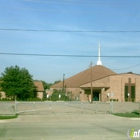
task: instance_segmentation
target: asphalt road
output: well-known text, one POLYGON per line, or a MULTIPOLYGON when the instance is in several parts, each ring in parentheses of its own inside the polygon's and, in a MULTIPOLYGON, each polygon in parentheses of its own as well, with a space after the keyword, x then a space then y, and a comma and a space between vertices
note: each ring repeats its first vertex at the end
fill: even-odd
POLYGON ((127 140, 127 132, 130 128, 130 131, 133 127, 136 131, 140 129, 140 120, 132 120, 124 118, 117 117, 110 114, 82 114, 84 113, 78 114, 59 114, 51 113, 53 114, 43 115, 20 115, 17 119, 5 121, 5 122, 0 121, 0 140, 127 140))

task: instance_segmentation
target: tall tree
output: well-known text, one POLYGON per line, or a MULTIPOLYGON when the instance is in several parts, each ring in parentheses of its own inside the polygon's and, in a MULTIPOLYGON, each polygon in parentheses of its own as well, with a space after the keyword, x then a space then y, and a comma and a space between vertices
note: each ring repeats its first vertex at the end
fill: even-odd
POLYGON ((17 98, 23 99, 32 98, 36 97, 36 87, 34 85, 33 81, 32 76, 28 71, 28 70, 24 68, 20 68, 17 66, 13 67, 12 65, 11 67, 7 67, 3 73, 2 74, 2 82, 1 87, 4 92, 5 90, 6 96, 10 97, 14 97, 17 96, 17 98))
POLYGON ((53 84, 51 83, 47 83, 44 81, 40 81, 43 83, 44 89, 50 89, 50 86, 53 84))

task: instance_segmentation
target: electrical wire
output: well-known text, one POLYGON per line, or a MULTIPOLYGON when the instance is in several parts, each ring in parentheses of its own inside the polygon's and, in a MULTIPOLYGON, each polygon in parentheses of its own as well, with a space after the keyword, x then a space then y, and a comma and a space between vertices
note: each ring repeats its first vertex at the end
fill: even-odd
POLYGON ((108 14, 104 12, 103 13, 95 12, 87 12, 83 11, 85 12, 81 11, 74 11, 60 10, 50 10, 42 9, 30 8, 26 8, 14 7, 10 7, 0 6, 0 8, 9 9, 24 10, 29 11, 33 11, 48 12, 54 12, 58 13, 58 12, 62 13, 66 13, 81 14, 94 14, 98 15, 96 14, 101 15, 107 15, 112 16, 110 15, 114 16, 115 15, 122 15, 127 16, 125 15, 129 16, 133 16, 137 14, 129 14, 131 13, 128 14, 124 13, 120 13, 118 14, 118 11, 117 14, 114 14, 112 15, 112 13, 108 13, 108 14))
MULTIPOLYGON (((48 54, 31 54, 17 53, 0 53, 0 55, 13 55, 17 56, 15 55, 26 56, 35 56, 50 57, 97 57, 99 56, 95 56, 91 55, 93 56, 89 55, 62 55, 48 54)), ((123 58, 121 57, 126 58, 140 58, 140 56, 100 56, 103 57, 109 57, 107 58, 111 57, 118 58, 123 58)), ((114 70, 123 70, 128 69, 139 66, 140 64, 140 63, 126 68, 116 69, 111 69, 114 70)))
POLYGON ((111 69, 114 70, 121 70, 130 69, 136 67, 140 65, 140 63, 126 68, 116 69, 111 69))
MULTIPOLYGON (((37 56, 52 57, 99 57, 97 56, 83 55, 59 55, 45 54, 30 54, 16 53, 0 53, 0 55, 13 55, 28 56, 37 56)), ((115 70, 121 70, 130 69, 136 67, 140 65, 140 63, 137 64, 129 67, 118 69, 110 69, 114 71, 115 70)), ((121 58, 119 57, 130 58, 128 57, 133 58, 140 58, 140 56, 101 56, 104 57, 117 57, 121 58)), ((85 73, 89 68, 88 66, 88 69, 85 70, 85 72, 83 70, 84 74, 82 77, 86 74, 85 73)), ((98 72, 97 72, 95 73, 102 74, 98 72)), ((77 79, 80 80, 80 79, 81 78, 77 79)))
POLYGON ((52 30, 48 29, 24 29, 12 28, 14 29, 10 28, 0 28, 1 31, 20 31, 24 32, 22 31, 27 32, 73 32, 82 33, 86 32, 93 33, 91 32, 98 33, 140 33, 140 30, 129 30, 131 31, 125 30, 117 30, 119 31, 115 30, 110 31, 108 30, 103 30, 99 31, 93 30, 57 30, 53 29, 55 30, 51 29, 52 30))
MULTIPOLYGON (((19 53, 4 53, 0 52, 0 55, 13 55, 28 56, 37 56, 52 57, 99 57, 95 55, 69 55, 65 54, 67 55, 59 54, 33 54, 19 53)), ((140 55, 138 56, 139 55, 135 56, 113 56, 109 55, 111 56, 107 55, 105 56, 100 56, 103 57, 107 57, 111 58, 109 57, 116 58, 140 58, 140 55)))
POLYGON ((76 2, 72 1, 74 2, 68 1, 50 1, 36 0, 21 0, 22 2, 26 2, 39 3, 54 4, 60 4, 75 5, 86 5, 93 6, 97 5, 104 6, 109 6, 114 5, 112 6, 126 7, 126 6, 129 7, 127 6, 132 7, 134 4, 136 7, 140 6, 139 3, 133 2, 134 3, 119 2, 106 2, 92 1, 79 1, 81 2, 75 1, 76 2))

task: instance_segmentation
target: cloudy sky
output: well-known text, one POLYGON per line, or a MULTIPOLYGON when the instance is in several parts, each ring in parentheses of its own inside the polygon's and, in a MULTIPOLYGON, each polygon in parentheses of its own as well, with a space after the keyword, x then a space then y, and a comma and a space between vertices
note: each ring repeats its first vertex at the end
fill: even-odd
POLYGON ((66 78, 67 78, 79 72, 89 68, 90 62, 93 62, 93 65, 96 65, 98 52, 98 45, 100 42, 101 48, 101 56, 106 56, 101 58, 103 65, 112 70, 118 73, 122 73, 131 71, 140 74, 140 4, 140 0, 74 0, 0 0, 0 73, 2 73, 6 67, 14 66, 17 65, 22 68, 23 67, 27 68, 32 75, 34 79, 43 80, 47 82, 53 82, 56 80, 61 80, 64 73, 66 78), (11 55, 6 53, 17 54, 40 54, 38 55, 11 55), (79 57, 66 57, 68 55, 81 56, 79 57), (46 55, 66 55, 66 56, 48 56, 46 55), (44 55, 46 56, 39 56, 44 55))

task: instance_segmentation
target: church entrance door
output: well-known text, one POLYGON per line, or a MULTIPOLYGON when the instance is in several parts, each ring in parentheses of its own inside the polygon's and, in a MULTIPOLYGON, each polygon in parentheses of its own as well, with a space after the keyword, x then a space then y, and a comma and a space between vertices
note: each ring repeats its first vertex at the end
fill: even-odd
POLYGON ((97 91, 93 92, 93 101, 99 101, 99 93, 100 92, 97 91))
POLYGON ((128 81, 129 82, 125 84, 125 95, 124 93, 125 97, 124 96, 125 100, 126 101, 135 101, 135 83, 131 83, 131 78, 129 78, 128 81))

